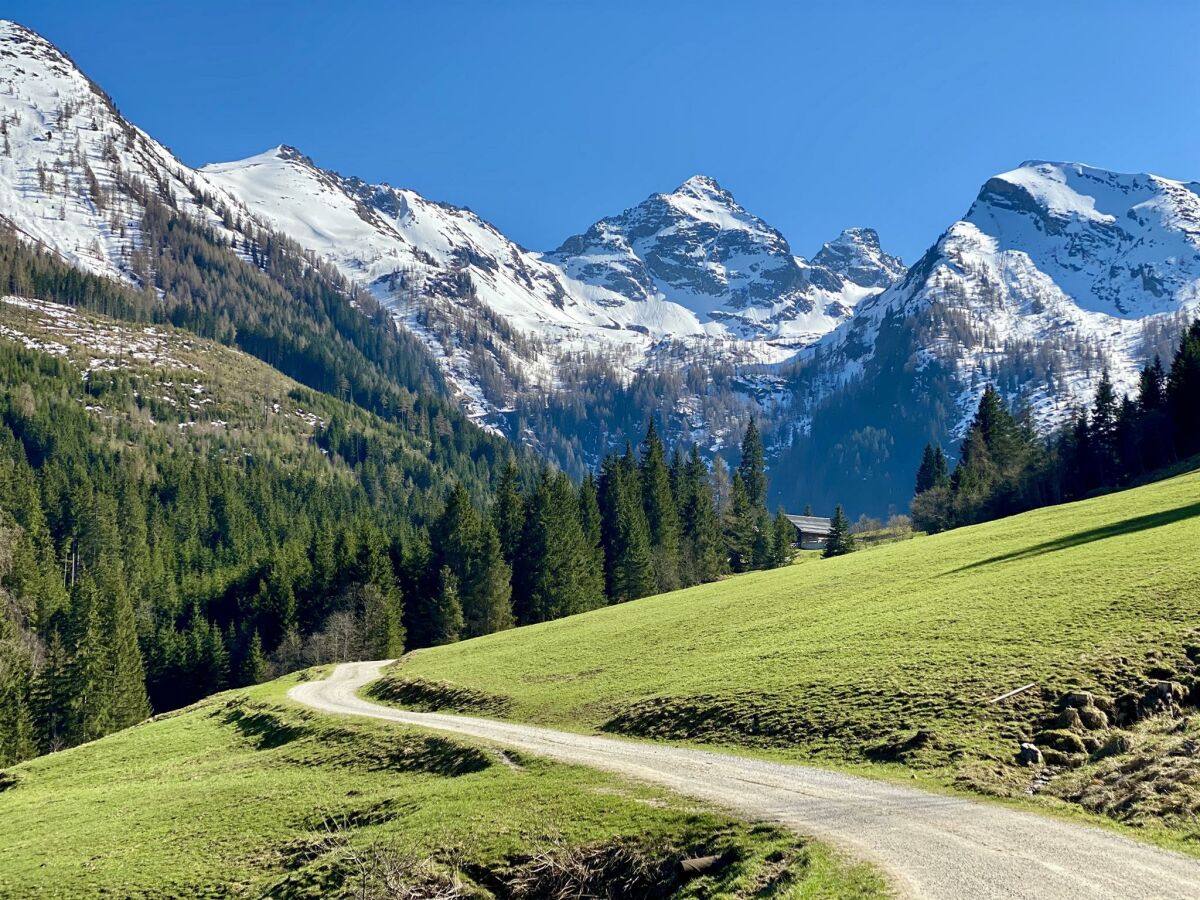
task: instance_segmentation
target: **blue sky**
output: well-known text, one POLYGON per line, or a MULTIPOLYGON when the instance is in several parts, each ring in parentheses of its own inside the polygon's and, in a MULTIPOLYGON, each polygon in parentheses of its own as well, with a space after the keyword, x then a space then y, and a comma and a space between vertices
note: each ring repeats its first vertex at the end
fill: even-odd
POLYGON ((887 246, 911 262, 970 202, 985 178, 1029 158, 1078 160, 1124 171, 1150 171, 1181 179, 1200 179, 1200 3, 1186 2, 962 2, 711 3, 707 2, 489 2, 191 3, 49 0, 7 0, 3 13, 55 41, 112 95, 122 111, 192 164, 240 158, 281 143, 294 144, 327 168, 416 189, 429 197, 472 207, 527 247, 549 248, 587 225, 700 172, 714 176, 748 208, 782 230, 798 254, 810 255, 844 226, 873 225, 887 246))

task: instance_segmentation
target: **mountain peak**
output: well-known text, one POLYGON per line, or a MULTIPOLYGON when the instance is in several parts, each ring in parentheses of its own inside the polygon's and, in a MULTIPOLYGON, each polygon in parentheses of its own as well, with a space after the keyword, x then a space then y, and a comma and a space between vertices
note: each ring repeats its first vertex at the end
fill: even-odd
POLYGON ((692 198, 705 201, 713 201, 728 206, 736 206, 736 202, 731 194, 719 184, 715 178, 701 174, 697 174, 690 177, 667 196, 678 198, 692 198))
POLYGON ((886 253, 882 249, 877 231, 868 227, 851 227, 845 229, 832 241, 825 243, 812 260, 813 264, 826 267, 862 287, 884 287, 904 274, 905 268, 900 258, 886 253))
POLYGON ((686 192, 717 192, 726 193, 714 177, 702 174, 696 174, 685 180, 673 193, 686 192))
POLYGON ((261 155, 266 156, 272 156, 280 160, 288 162, 294 162, 315 169, 319 168, 311 158, 295 147, 291 145, 281 143, 271 151, 261 155))

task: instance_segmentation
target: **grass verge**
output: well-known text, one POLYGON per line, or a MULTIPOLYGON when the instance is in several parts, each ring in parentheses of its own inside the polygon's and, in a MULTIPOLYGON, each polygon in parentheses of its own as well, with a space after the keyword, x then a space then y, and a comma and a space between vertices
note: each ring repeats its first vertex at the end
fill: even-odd
POLYGON ((751 827, 651 788, 634 786, 603 774, 496 751, 487 746, 365 720, 326 717, 286 701, 285 691, 301 674, 249 690, 231 692, 87 745, 31 761, 0 773, 0 896, 40 898, 131 897, 246 897, 299 898, 354 897, 529 897, 593 895, 664 897, 878 897, 884 894, 882 880, 867 866, 849 864, 826 848, 769 827, 751 827), (680 857, 721 856, 714 873, 684 881, 678 870, 680 857))
POLYGON ((756 573, 554 622, 410 654, 390 676, 485 696, 510 718, 573 729, 733 747, 783 758, 897 774, 901 770, 956 788, 1016 799, 1055 797, 1129 825, 1162 829, 1187 842, 1200 839, 1196 816, 1168 816, 1147 794, 1163 788, 1162 776, 1116 804, 1100 802, 1069 786, 1092 775, 1104 778, 1104 760, 1132 760, 1131 747, 1155 745, 1147 738, 1159 720, 1178 721, 1198 704, 1200 676, 1200 474, 1192 471, 1150 485, 832 560, 809 560, 785 570, 756 573), (1037 743, 1042 762, 1020 766, 1016 755, 1024 742, 1037 743), (1034 687, 997 702, 993 699, 1031 683, 1034 687))

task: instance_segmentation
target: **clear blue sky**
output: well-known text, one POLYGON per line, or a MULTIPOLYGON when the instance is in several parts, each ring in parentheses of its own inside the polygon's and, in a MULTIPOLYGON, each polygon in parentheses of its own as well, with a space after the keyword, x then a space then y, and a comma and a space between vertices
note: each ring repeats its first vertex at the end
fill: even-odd
POLYGON ((193 164, 244 157, 280 143, 294 144, 328 169, 414 188, 430 197, 472 207, 528 247, 549 248, 593 222, 700 172, 715 176, 747 207, 781 229, 797 253, 809 255, 846 225, 874 225, 887 245, 910 262, 969 204, 983 180, 1028 158, 1071 159, 1116 169, 1200 180, 1200 2, 993 2, 826 2, 499 2, 122 2, 118 0, 7 0, 2 12, 54 40, 112 95, 124 113, 193 164))

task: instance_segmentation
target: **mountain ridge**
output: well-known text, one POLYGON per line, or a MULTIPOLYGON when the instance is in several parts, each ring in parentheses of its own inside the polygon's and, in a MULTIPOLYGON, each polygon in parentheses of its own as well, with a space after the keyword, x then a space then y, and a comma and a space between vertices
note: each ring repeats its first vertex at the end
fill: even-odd
MULTIPOLYGON (((973 201, 910 269, 885 251, 871 227, 851 226, 807 258, 796 254, 782 233, 743 207, 713 176, 701 173, 587 227, 546 252, 522 247, 470 209, 431 200, 412 190, 337 174, 284 143, 248 159, 192 169, 119 115, 111 100, 50 42, 15 24, 0 25, 0 200, 15 228, 82 268, 151 290, 153 272, 140 243, 148 195, 159 195, 257 265, 253 234, 276 233, 296 242, 316 265, 330 265, 425 347, 462 409, 477 422, 533 448, 578 475, 654 416, 671 442, 699 442, 709 454, 723 451, 751 417, 760 418, 771 455, 783 464, 799 443, 809 457, 843 453, 870 427, 905 449, 886 452, 890 502, 897 502, 910 441, 956 442, 985 383, 996 383, 1010 402, 1028 406, 1037 425, 1048 430, 1070 419, 1108 368, 1119 391, 1132 389, 1140 366, 1165 351, 1200 304, 1200 187, 1197 183, 1034 159, 985 180, 973 201), (929 415, 923 428, 906 419, 929 415)), ((810 459, 782 499, 801 504, 815 483, 857 477, 813 469, 810 459)))

